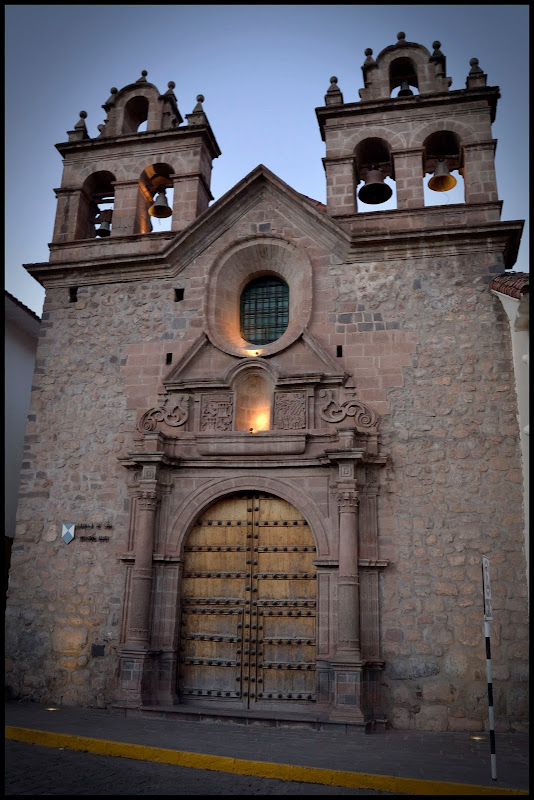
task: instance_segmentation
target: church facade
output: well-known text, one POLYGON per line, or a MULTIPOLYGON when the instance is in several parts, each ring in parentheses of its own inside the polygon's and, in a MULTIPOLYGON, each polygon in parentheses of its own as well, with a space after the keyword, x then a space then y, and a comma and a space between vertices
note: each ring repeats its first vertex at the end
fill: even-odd
POLYGON ((14 697, 72 705, 122 708, 128 714, 197 715, 376 730, 389 726, 427 730, 483 730, 488 724, 481 572, 482 555, 490 558, 492 586, 492 645, 496 730, 523 730, 527 716, 527 597, 523 526, 521 458, 509 328, 489 283, 515 263, 523 222, 501 222, 491 128, 499 95, 473 58, 465 89, 452 91, 439 41, 431 51, 401 35, 375 58, 367 50, 359 101, 346 103, 334 77, 316 116, 325 146, 326 206, 299 193, 261 165, 210 206, 211 162, 221 154, 200 97, 184 125, 171 84, 163 95, 145 77, 110 94, 98 137, 88 136, 84 113, 58 149, 65 162, 49 262, 25 267, 47 289, 26 436, 6 614, 6 682, 14 697), (443 192, 457 180, 464 181, 464 203, 424 205, 423 181, 443 192), (153 231, 152 219, 172 216, 170 231, 153 231), (380 210, 394 180, 397 208, 380 210), (358 199, 376 210, 362 212, 358 199))

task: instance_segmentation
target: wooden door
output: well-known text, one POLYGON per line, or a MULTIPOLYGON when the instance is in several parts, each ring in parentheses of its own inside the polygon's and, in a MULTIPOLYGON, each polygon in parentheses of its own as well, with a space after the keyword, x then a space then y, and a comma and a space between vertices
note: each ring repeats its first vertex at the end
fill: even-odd
POLYGON ((202 515, 191 532, 185 548, 182 587, 180 658, 178 691, 182 701, 193 702, 215 699, 250 708, 258 705, 284 702, 292 704, 315 701, 315 646, 316 590, 313 537, 304 518, 292 505, 274 496, 250 493, 232 496, 217 502, 202 515))

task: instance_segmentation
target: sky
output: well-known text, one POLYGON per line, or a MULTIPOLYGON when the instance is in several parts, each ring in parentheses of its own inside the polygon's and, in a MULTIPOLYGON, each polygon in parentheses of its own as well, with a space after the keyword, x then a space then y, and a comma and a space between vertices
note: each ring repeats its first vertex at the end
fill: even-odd
MULTIPOLYGON (((62 160, 54 145, 68 140, 68 134, 84 109, 89 136, 96 137, 106 116, 102 107, 114 86, 119 90, 148 71, 147 79, 163 93, 172 80, 182 118, 193 111, 198 93, 205 95, 203 106, 222 153, 213 163, 211 191, 216 201, 259 164, 263 164, 297 191, 325 203, 326 185, 322 159, 325 154, 315 114, 335 74, 346 103, 359 102, 365 48, 371 48, 375 58, 384 47, 397 43, 397 32, 405 31, 406 40, 422 44, 432 52, 433 41, 440 40, 453 90, 464 89, 472 57, 477 57, 490 85, 501 87, 492 137, 499 139, 496 154, 497 180, 503 220, 528 219, 529 7, 525 5, 138 5, 6 5, 6 71, 5 288, 40 317, 45 291, 21 265, 48 261, 56 208, 55 189, 61 184, 62 160)), ((514 271, 529 272, 527 224, 514 271)), ((431 193, 433 203, 463 202, 456 189, 444 194, 431 193)))

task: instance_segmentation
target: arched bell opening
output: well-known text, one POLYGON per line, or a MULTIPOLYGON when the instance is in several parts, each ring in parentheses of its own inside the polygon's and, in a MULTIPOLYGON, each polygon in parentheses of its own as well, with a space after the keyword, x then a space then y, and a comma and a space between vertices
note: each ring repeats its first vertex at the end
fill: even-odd
POLYGON ((111 234, 115 190, 114 189, 115 176, 109 171, 99 171, 89 176, 85 181, 81 190, 75 234, 75 239, 105 238, 111 234))
POLYGON ((138 132, 143 129, 146 130, 146 123, 148 119, 149 102, 147 98, 143 96, 136 96, 129 99, 124 108, 123 117, 122 134, 138 132))
POLYGON ((424 152, 424 166, 423 185, 425 206, 429 206, 460 203, 465 203, 465 185, 463 175, 463 162, 458 135, 450 131, 443 130, 435 132, 426 138, 423 144, 424 152))
POLYGON ((418 84, 417 69, 413 60, 408 57, 400 57, 391 62, 389 69, 390 97, 408 97, 419 93, 418 84))
POLYGON ((361 142, 357 147, 355 152, 356 186, 359 212, 393 209, 397 207, 396 192, 393 163, 390 148, 387 142, 377 137, 371 137, 361 142))
POLYGON ((316 598, 315 547, 312 533, 303 515, 288 502, 276 496, 255 491, 246 491, 225 496, 209 506, 200 514, 184 545, 180 603, 180 637, 178 683, 180 703, 203 705, 214 701, 249 710, 277 707, 312 708, 316 700, 316 598))
POLYGON ((172 214, 174 195, 173 182, 171 178, 174 169, 169 165, 162 163, 156 163, 145 168, 138 181, 139 189, 134 230, 135 233, 145 233, 165 231, 171 230, 172 214))
POLYGON ((236 406, 235 429, 239 431, 246 431, 253 433, 269 430, 271 426, 272 411, 273 385, 272 379, 264 370, 252 368, 238 378, 236 389, 236 406))

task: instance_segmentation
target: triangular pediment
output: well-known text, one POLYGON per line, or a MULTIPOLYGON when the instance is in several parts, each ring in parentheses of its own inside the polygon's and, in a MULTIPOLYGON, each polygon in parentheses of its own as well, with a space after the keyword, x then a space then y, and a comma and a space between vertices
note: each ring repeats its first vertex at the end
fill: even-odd
POLYGON ((262 203, 271 208, 275 208, 302 233, 340 259, 344 260, 351 240, 346 231, 328 215, 321 204, 297 192, 263 165, 259 165, 201 215, 169 245, 167 257, 172 263, 172 276, 176 275, 194 259, 211 246, 250 211, 262 203))
POLYGON ((279 373, 281 383, 300 382, 338 384, 344 383, 347 376, 341 367, 309 332, 305 331, 294 343, 279 353, 272 356, 270 360, 279 373))
POLYGON ((226 376, 229 370, 234 366, 238 359, 226 353, 213 345, 203 332, 186 353, 163 379, 163 383, 167 391, 181 391, 187 388, 212 388, 226 385, 226 376))
POLYGON ((167 392, 201 389, 229 388, 234 376, 241 366, 255 366, 262 363, 269 370, 278 386, 316 384, 338 385, 346 383, 347 375, 340 366, 311 334, 305 331, 298 339, 285 349, 271 356, 259 359, 251 358, 239 358, 223 351, 214 345, 203 332, 187 352, 165 377, 163 383, 167 392))

